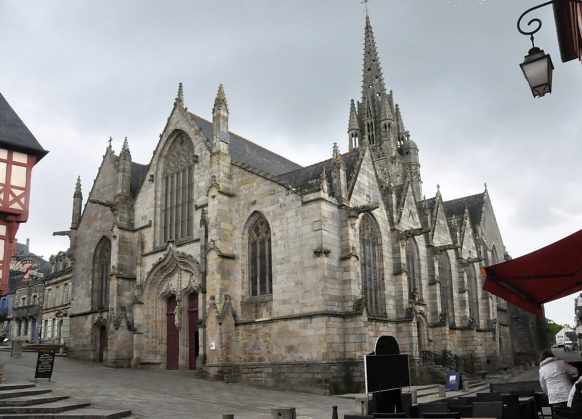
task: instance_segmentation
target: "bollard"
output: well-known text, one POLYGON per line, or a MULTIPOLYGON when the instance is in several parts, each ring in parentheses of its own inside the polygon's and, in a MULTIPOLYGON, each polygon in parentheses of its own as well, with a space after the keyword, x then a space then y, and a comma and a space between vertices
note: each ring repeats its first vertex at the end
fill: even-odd
POLYGON ((412 405, 416 405, 417 403, 417 390, 412 389, 410 393, 411 395, 411 401, 412 405))
POLYGON ((439 385, 439 398, 445 398, 446 396, 446 390, 444 385, 439 385))
POLYGON ((462 388, 463 392, 469 392, 470 388, 469 387, 469 383, 466 381, 462 381, 462 388))
POLYGON ((357 411, 362 415, 367 415, 368 413, 368 407, 369 399, 368 395, 357 395, 355 398, 356 411, 357 411))
POLYGON ((275 419, 296 419, 296 409, 293 407, 284 407, 280 408, 272 408, 271 410, 272 418, 275 419))
POLYGON ((234 414, 223 414, 222 419, 234 419, 234 414))
POLYGON ((338 407, 336 406, 332 406, 332 419, 339 419, 338 414, 338 407))

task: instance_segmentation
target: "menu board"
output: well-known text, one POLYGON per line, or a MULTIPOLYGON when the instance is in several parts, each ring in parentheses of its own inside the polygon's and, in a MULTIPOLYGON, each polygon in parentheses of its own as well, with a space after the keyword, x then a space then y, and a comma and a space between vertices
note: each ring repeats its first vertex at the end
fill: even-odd
POLYGON ((37 362, 35 372, 35 378, 46 378, 50 380, 51 376, 52 376, 55 356, 55 349, 42 348, 38 350, 38 355, 37 362))

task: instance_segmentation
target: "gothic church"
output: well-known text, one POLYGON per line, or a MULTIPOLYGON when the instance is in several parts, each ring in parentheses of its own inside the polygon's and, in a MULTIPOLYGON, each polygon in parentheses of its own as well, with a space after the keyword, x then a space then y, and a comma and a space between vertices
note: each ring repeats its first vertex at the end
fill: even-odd
POLYGON ((418 360, 427 352, 449 351, 460 356, 472 356, 484 368, 514 362, 515 344, 512 340, 507 304, 483 291, 480 266, 500 262, 506 252, 487 191, 446 202, 439 191, 431 199, 423 199, 418 147, 407 131, 393 93, 385 87, 370 20, 366 16, 362 100, 350 104, 348 124, 349 150, 343 154, 335 144, 330 159, 304 168, 229 131, 229 109, 223 86, 219 86, 210 121, 187 111, 181 86, 158 144, 148 165, 133 162, 127 140, 117 156, 109 144, 85 205, 79 179, 76 186, 69 234, 73 259, 70 351, 73 356, 103 362, 108 366, 198 370, 203 374, 228 380, 284 388, 290 384, 324 394, 351 391, 363 383, 362 355, 371 351, 378 335, 395 335, 403 352, 418 360))

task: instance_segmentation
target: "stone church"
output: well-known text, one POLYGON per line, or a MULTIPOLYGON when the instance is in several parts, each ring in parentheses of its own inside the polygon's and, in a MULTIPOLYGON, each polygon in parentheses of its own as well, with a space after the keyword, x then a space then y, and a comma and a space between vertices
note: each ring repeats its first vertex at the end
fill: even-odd
POLYGON ((292 384, 303 389, 329 393, 347 391, 363 384, 362 354, 372 351, 378 335, 395 335, 402 351, 418 361, 424 353, 446 351, 475 359, 484 368, 513 363, 517 345, 513 343, 508 305, 482 290, 481 266, 501 262, 506 252, 487 190, 470 196, 445 202, 440 190, 430 199, 423 198, 419 151, 404 123, 393 92, 386 89, 370 21, 366 16, 362 98, 351 103, 347 120, 349 149, 343 153, 334 143, 330 158, 305 168, 229 131, 229 109, 223 86, 219 86, 210 121, 186 110, 181 85, 150 163, 134 163, 127 140, 117 155, 109 144, 85 204, 79 179, 74 193, 70 240, 73 264, 70 318, 70 352, 75 357, 104 362, 106 366, 195 369, 208 376, 281 388, 292 384))

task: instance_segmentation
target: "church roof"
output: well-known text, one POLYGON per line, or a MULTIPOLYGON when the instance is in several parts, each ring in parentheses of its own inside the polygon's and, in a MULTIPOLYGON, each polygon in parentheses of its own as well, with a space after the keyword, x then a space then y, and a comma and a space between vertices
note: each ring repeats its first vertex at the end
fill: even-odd
MULTIPOLYGON (((302 192, 310 192, 320 188, 320 177, 323 170, 325 169, 328 184, 332 186, 329 191, 330 195, 334 196, 333 189, 334 191, 332 173, 335 164, 333 159, 329 159, 324 161, 280 175, 278 179, 282 182, 295 188, 302 192)), ((362 153, 359 149, 355 149, 342 155, 341 156, 346 169, 346 180, 349 185, 356 170, 359 159, 362 153)))
POLYGON ((0 92, 0 146, 21 151, 29 154, 33 154, 37 156, 38 160, 45 156, 48 152, 42 148, 34 136, 22 121, 0 92))
POLYGON ((465 206, 468 210, 472 226, 478 225, 481 221, 482 217, 482 211, 485 193, 478 194, 443 202, 445 213, 447 217, 456 216, 462 216, 465 210, 465 206))
MULTIPOLYGON (((230 132, 230 144, 229 149, 231 157, 234 161, 242 162, 254 168, 275 176, 301 168, 301 166, 248 140, 234 133, 230 132)), ((213 137, 213 126, 211 122, 194 114, 190 113, 192 119, 202 131, 203 135, 211 141, 213 137)))
POLYGON ((131 164, 131 171, 130 190, 131 196, 135 198, 141 187, 145 178, 147 171, 149 166, 133 162, 131 164))

